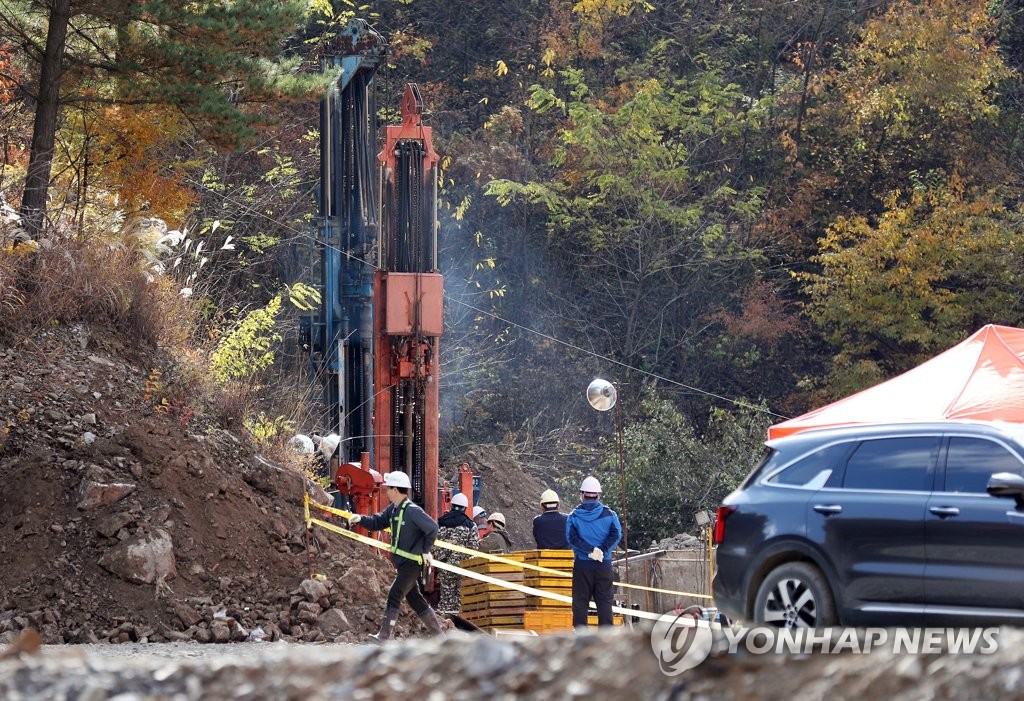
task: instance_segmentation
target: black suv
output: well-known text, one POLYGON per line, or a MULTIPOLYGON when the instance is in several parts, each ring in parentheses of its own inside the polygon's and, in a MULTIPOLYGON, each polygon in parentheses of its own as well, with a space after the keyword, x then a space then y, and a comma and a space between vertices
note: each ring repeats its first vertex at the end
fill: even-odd
POLYGON ((1020 624, 1024 617, 1024 426, 944 421, 940 423, 877 425, 807 431, 767 442, 768 454, 742 485, 725 499, 716 516, 717 571, 712 588, 717 606, 729 615, 757 623, 790 627, 845 625, 949 625, 1020 624))

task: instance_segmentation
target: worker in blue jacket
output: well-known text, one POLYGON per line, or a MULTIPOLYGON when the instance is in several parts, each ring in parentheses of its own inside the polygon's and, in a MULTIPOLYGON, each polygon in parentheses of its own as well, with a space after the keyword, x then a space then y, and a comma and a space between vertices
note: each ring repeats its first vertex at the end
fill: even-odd
POLYGON ((431 632, 436 635, 444 634, 435 612, 428 604, 418 587, 419 575, 424 567, 431 567, 433 563, 431 550, 438 533, 438 525, 423 509, 408 498, 411 487, 409 476, 402 471, 393 471, 385 474, 384 483, 390 503, 382 512, 368 516, 353 514, 348 518, 349 525, 358 525, 371 532, 391 528, 391 558, 396 568, 396 576, 388 594, 384 618, 378 633, 370 636, 373 641, 380 643, 390 638, 398 618, 401 603, 404 598, 431 632))
POLYGON ((587 620, 589 603, 593 600, 596 607, 599 626, 612 625, 613 587, 614 578, 610 555, 621 539, 622 531, 620 520, 615 512, 600 502, 601 486, 598 480, 592 476, 587 476, 580 485, 581 502, 568 517, 566 524, 566 538, 574 553, 574 562, 572 582, 572 611, 573 627, 584 628, 589 624, 587 620))

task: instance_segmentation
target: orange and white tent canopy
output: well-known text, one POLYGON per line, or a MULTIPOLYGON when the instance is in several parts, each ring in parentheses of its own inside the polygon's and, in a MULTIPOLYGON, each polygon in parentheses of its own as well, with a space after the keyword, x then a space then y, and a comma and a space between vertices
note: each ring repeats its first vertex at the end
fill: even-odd
POLYGON ((966 340, 911 370, 885 382, 813 411, 770 427, 769 438, 774 439, 806 430, 855 424, 884 423, 954 419, 993 420, 1024 423, 1024 329, 987 324, 966 340))

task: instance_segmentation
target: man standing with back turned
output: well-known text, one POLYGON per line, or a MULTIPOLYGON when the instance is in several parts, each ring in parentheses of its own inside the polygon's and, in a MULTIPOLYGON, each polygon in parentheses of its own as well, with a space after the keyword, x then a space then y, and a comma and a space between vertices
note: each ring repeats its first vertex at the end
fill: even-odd
POLYGON ((559 511, 560 499, 554 490, 548 489, 541 495, 540 502, 543 513, 533 518, 533 532, 536 544, 538 549, 568 549, 569 545, 566 539, 566 526, 567 516, 559 511))
POLYGON ((388 594, 384 618, 379 633, 370 636, 374 642, 382 642, 390 638, 398 618, 402 599, 406 600, 431 632, 436 635, 443 635, 443 631, 434 611, 426 601, 418 587, 418 579, 424 565, 429 567, 433 564, 430 551, 438 532, 438 525, 423 509, 408 498, 411 483, 408 475, 400 470, 384 474, 384 483, 390 503, 382 512, 369 516, 354 514, 348 518, 349 525, 358 525, 369 531, 376 531, 391 527, 391 558, 398 572, 388 594))
POLYGON ((613 601, 612 590, 614 579, 611 561, 611 553, 619 542, 622 534, 621 524, 616 513, 598 500, 602 490, 599 481, 591 475, 580 484, 581 502, 568 517, 566 524, 566 537, 574 552, 574 563, 572 581, 572 618, 574 628, 587 628, 588 604, 592 598, 596 606, 599 626, 613 625, 613 601))

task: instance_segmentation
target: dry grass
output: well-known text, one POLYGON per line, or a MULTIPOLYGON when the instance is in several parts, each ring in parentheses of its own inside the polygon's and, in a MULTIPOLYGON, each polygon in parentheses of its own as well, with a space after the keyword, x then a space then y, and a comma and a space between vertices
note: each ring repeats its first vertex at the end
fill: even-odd
MULTIPOLYGON (((224 383, 215 381, 210 370, 211 337, 196 338, 202 328, 194 303, 181 296, 179 285, 171 278, 146 275, 144 257, 130 241, 62 240, 52 250, 23 245, 0 248, 0 343, 14 344, 48 327, 82 323, 111 330, 151 371, 146 397, 155 407, 180 419, 185 426, 199 420, 244 434, 246 420, 261 412, 274 417, 282 415, 298 430, 308 430, 310 384, 295 377, 302 374, 293 367, 282 373, 280 367, 256 377, 224 383)), ((286 453, 284 442, 294 434, 272 436, 265 448, 286 453)))
POLYGON ((68 240, 48 251, 24 246, 0 248, 0 338, 17 337, 56 323, 63 324, 82 321, 112 328, 137 343, 151 346, 180 344, 187 336, 191 311, 168 281, 149 282, 143 270, 141 256, 137 249, 127 244, 94 243, 68 240))

